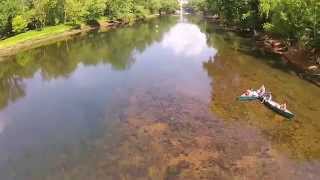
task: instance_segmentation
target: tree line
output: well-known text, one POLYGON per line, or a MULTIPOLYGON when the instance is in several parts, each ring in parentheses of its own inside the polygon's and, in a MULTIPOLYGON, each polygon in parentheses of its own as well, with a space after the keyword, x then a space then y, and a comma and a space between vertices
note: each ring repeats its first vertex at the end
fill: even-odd
POLYGON ((225 23, 235 25, 245 29, 250 29, 251 31, 258 30, 262 30, 284 38, 288 40, 288 42, 299 42, 306 46, 314 48, 320 48, 320 0, 235 0, 190 0, 189 5, 192 8, 198 11, 203 11, 207 13, 216 14, 220 16, 220 17, 225 23))
POLYGON ((30 30, 36 29, 40 29, 46 26, 50 26, 60 24, 69 24, 76 25, 84 22, 89 24, 94 23, 103 16, 110 20, 131 21, 135 19, 142 19, 151 14, 160 13, 169 13, 173 12, 178 8, 178 4, 177 0, 2 0, 0 4, 0 38, 4 38, 30 30))

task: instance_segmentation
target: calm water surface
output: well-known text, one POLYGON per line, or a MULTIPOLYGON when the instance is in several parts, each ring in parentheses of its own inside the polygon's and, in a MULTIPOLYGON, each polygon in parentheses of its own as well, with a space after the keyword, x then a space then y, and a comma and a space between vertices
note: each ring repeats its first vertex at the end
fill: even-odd
POLYGON ((320 88, 300 79, 276 58, 265 55, 253 47, 252 41, 229 32, 218 30, 214 25, 196 18, 165 17, 107 32, 96 32, 25 52, 7 58, 0 65, 0 179, 8 180, 61 179, 247 179, 320 179, 320 88), (263 84, 271 91, 279 102, 288 101, 289 109, 296 113, 296 118, 290 121, 274 113, 258 102, 242 103, 234 100, 245 89, 251 87, 256 88, 263 84))

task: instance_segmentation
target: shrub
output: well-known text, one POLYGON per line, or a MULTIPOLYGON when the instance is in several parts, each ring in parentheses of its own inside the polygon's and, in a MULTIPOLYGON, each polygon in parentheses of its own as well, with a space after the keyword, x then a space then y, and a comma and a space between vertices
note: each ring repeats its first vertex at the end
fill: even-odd
POLYGON ((83 15, 86 22, 91 23, 95 22, 103 15, 105 8, 105 2, 102 0, 94 0, 90 1, 86 1, 84 9, 84 15, 83 15))
POLYGON ((83 11, 82 7, 83 5, 80 1, 74 0, 66 0, 65 3, 64 7, 65 17, 65 21, 67 21, 74 25, 76 24, 80 24, 81 20, 81 16, 82 17, 84 12, 83 11))
POLYGON ((150 12, 142 6, 136 6, 134 10, 134 13, 138 19, 142 19, 146 18, 149 13, 150 15, 150 12))
POLYGON ((135 14, 131 13, 127 13, 129 14, 126 14, 119 18, 125 23, 130 23, 134 21, 135 19, 135 14))
POLYGON ((17 33, 21 33, 26 31, 27 29, 28 22, 20 15, 19 15, 15 17, 14 17, 12 21, 12 27, 14 32, 17 33))

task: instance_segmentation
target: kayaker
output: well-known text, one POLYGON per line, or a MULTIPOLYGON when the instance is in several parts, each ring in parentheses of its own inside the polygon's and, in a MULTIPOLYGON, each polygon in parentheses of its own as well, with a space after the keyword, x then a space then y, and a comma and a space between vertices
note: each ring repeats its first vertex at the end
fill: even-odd
POLYGON ((258 95, 261 96, 265 93, 265 86, 263 84, 258 91, 258 95))
POLYGON ((251 89, 247 89, 249 90, 246 90, 245 95, 248 96, 251 94, 252 90, 251 89))
POLYGON ((285 110, 287 109, 287 105, 288 104, 284 103, 280 105, 280 109, 285 110))
POLYGON ((266 94, 265 92, 265 95, 262 100, 262 104, 263 103, 266 101, 271 101, 272 99, 272 93, 271 92, 267 92, 266 94))
POLYGON ((273 93, 269 92, 267 98, 268 101, 271 101, 272 99, 272 94, 273 93))

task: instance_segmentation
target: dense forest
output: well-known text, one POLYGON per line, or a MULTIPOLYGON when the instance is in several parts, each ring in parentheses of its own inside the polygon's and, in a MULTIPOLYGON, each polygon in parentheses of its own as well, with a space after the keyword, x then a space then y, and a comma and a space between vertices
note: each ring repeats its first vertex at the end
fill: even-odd
POLYGON ((51 26, 59 24, 70 24, 74 25, 83 23, 94 23, 102 17, 104 17, 109 20, 131 21, 135 19, 142 19, 150 14, 167 13, 174 12, 178 6, 177 0, 2 0, 0 4, 0 38, 4 38, 30 30, 36 29, 40 29, 46 26, 51 26))
POLYGON ((235 25, 244 29, 248 29, 252 31, 257 30, 264 31, 283 38, 292 43, 297 42, 302 45, 307 47, 316 48, 320 47, 320 0, 235 0, 189 0, 189 6, 196 11, 202 11, 206 13, 219 15, 219 16, 226 24, 235 25))

